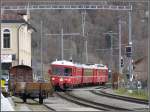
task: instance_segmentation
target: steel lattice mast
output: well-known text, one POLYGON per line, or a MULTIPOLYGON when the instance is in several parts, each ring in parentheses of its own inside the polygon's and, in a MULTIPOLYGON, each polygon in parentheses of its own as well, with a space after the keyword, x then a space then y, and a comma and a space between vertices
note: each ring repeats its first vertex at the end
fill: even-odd
POLYGON ((27 5, 10 5, 6 6, 6 5, 1 7, 2 10, 11 10, 15 11, 22 10, 28 10, 26 9, 33 10, 45 10, 49 9, 53 10, 51 9, 56 10, 61 10, 59 9, 64 10, 70 9, 75 10, 75 9, 78 10, 80 9, 85 10, 101 10, 99 9, 104 10, 112 10, 116 11, 114 10, 119 11, 128 11, 132 10, 132 6, 128 6, 112 5, 89 5, 85 4, 77 5, 67 5, 69 4, 65 5, 58 5, 54 4, 42 5, 38 4, 40 5, 31 5, 25 4, 27 5))

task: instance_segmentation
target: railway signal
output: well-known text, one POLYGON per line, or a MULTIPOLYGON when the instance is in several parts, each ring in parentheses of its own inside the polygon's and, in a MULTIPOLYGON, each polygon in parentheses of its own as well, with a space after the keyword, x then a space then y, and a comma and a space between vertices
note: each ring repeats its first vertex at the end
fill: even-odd
POLYGON ((131 57, 132 55, 132 46, 128 45, 130 46, 126 46, 125 51, 126 51, 126 55, 127 57, 131 57))
POLYGON ((121 61, 120 66, 123 67, 124 65, 124 61, 122 57, 121 56, 121 61))

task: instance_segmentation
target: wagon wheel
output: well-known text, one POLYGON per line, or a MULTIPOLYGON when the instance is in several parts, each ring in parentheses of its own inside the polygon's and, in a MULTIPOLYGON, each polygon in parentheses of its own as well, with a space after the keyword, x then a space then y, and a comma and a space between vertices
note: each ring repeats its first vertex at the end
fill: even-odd
POLYGON ((43 98, 39 98, 39 103, 42 104, 43 104, 43 98))
POLYGON ((25 104, 27 100, 27 97, 25 93, 23 93, 23 95, 22 99, 25 104))
POLYGON ((105 86, 105 82, 101 82, 103 83, 100 85, 105 86))
POLYGON ((42 93, 40 93, 39 96, 39 103, 42 104, 43 104, 43 100, 42 93))

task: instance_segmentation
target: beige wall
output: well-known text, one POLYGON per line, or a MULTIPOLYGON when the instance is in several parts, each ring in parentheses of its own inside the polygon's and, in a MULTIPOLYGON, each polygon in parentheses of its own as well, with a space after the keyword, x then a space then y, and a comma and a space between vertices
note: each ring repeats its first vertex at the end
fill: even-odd
MULTIPOLYGON (((17 37, 17 30, 22 23, 2 23, 1 26, 1 38, 2 36, 1 40, 2 44, 1 45, 2 50, 2 54, 15 54, 16 56, 16 61, 15 59, 12 63, 13 66, 17 65, 18 61, 18 52, 17 37), (3 48, 3 30, 5 29, 9 29, 10 31, 10 48, 3 48)), ((19 64, 22 64, 22 61, 24 65, 32 66, 31 65, 31 33, 28 29, 27 31, 27 25, 23 25, 23 27, 22 25, 19 31, 19 47, 20 45, 19 50, 19 64)))
POLYGON ((25 26, 20 29, 19 38, 20 36, 19 44, 20 48, 18 49, 20 49, 19 60, 20 60, 19 64, 22 64, 23 62, 23 64, 31 66, 31 33, 28 29, 27 31, 27 26, 25 26))

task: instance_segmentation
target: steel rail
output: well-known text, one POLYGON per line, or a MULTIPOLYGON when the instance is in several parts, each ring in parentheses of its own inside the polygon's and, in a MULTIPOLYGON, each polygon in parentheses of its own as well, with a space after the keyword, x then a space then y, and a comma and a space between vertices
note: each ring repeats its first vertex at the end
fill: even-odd
POLYGON ((91 90, 89 91, 96 95, 108 97, 115 99, 117 99, 131 102, 136 103, 143 104, 147 104, 148 106, 148 100, 144 100, 130 97, 118 95, 112 94, 102 91, 103 90, 96 92, 95 90, 91 90))
POLYGON ((131 111, 131 109, 127 109, 125 108, 112 106, 107 104, 99 103, 89 100, 79 97, 76 96, 72 94, 68 93, 66 93, 67 95, 73 98, 75 98, 79 100, 84 100, 82 101, 88 102, 95 105, 103 107, 110 110, 123 110, 121 111, 125 110, 123 111, 127 110, 125 111, 131 111))
POLYGON ((94 108, 95 109, 102 110, 106 110, 104 111, 108 110, 108 109, 97 106, 90 104, 87 102, 77 99, 70 97, 66 96, 66 93, 65 95, 61 95, 63 94, 59 92, 55 93, 58 95, 56 96, 60 96, 59 97, 68 101, 76 104, 81 106, 94 108))
MULTIPOLYGON (((41 104, 44 106, 48 109, 53 111, 57 111, 56 110, 52 108, 45 104, 41 104)), ((33 101, 37 102, 38 104, 39 102, 37 100, 33 99, 33 101)))
MULTIPOLYGON (((112 110, 110 111, 114 110, 112 111, 117 110, 128 111, 132 111, 129 109, 118 107, 116 107, 109 105, 101 103, 99 103, 89 100, 79 97, 76 96, 67 92, 64 94, 68 97, 69 97, 68 99, 70 100, 69 98, 70 98, 73 100, 73 101, 78 102, 80 101, 80 104, 82 100, 82 104, 84 101, 85 104, 89 104, 87 105, 91 107, 92 106, 98 108, 96 109, 100 108, 102 110, 103 109, 108 110, 112 110)), ((66 96, 62 96, 60 97, 64 97, 66 96)))

